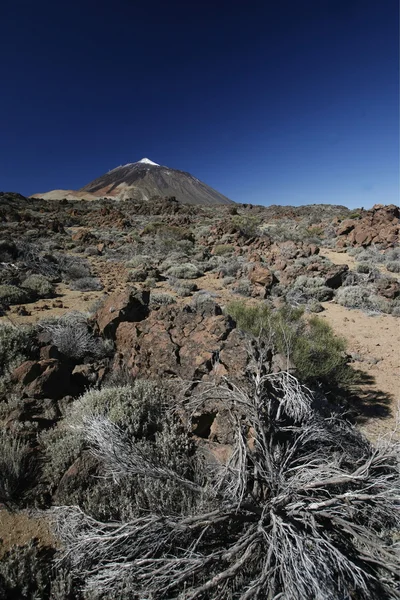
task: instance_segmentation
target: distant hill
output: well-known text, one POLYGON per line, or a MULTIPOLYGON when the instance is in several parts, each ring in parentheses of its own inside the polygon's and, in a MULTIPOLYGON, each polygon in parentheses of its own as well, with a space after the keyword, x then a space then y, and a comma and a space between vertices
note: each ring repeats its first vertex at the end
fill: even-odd
POLYGON ((56 199, 84 199, 91 200, 104 197, 119 200, 133 199, 145 202, 154 196, 175 196, 178 201, 188 204, 196 204, 209 206, 223 204, 235 204, 228 198, 190 174, 186 172, 159 165, 148 159, 144 158, 137 162, 124 165, 115 168, 91 182, 79 190, 54 190, 49 192, 33 194, 33 198, 56 199))

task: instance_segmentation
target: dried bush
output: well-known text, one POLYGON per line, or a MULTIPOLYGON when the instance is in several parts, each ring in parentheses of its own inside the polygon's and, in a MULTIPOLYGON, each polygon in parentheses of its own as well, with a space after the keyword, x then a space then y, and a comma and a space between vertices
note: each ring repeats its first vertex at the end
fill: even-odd
POLYGON ((267 374, 262 358, 255 366, 251 388, 240 389, 229 384, 216 388, 211 385, 200 394, 186 399, 184 405, 188 414, 195 414, 206 400, 216 401, 231 414, 234 439, 230 456, 225 463, 204 464, 199 452, 188 462, 178 431, 172 431, 168 443, 157 444, 157 438, 144 444, 105 418, 90 418, 83 423, 87 443, 115 485, 135 480, 136 507, 132 517, 118 522, 101 521, 86 514, 77 506, 63 506, 52 510, 56 531, 62 541, 65 559, 71 568, 84 582, 84 589, 98 598, 112 597, 165 599, 169 598, 243 600, 254 598, 341 600, 346 597, 389 599, 397 597, 395 580, 398 570, 393 534, 400 521, 397 509, 399 490, 397 449, 389 442, 373 447, 344 421, 321 417, 312 408, 312 395, 288 374, 267 374))
POLYGON ((197 284, 193 282, 182 281, 180 280, 170 282, 171 286, 176 292, 179 296, 184 297, 189 296, 198 289, 197 284))
POLYGON ((3 429, 0 429, 0 502, 8 502, 16 500, 29 481, 28 473, 29 471, 29 462, 28 460, 29 446, 15 438, 15 434, 10 433, 3 429))
POLYGON ((227 261, 223 264, 216 267, 219 271, 222 277, 236 277, 237 274, 242 265, 237 259, 232 259, 228 261, 227 261))
POLYGON ((127 277, 127 281, 134 282, 143 282, 147 279, 148 272, 147 268, 135 268, 137 269, 133 269, 129 270, 127 277))
POLYGON ((357 308, 365 311, 376 312, 390 313, 392 309, 391 303, 387 300, 376 294, 373 286, 365 284, 366 285, 357 285, 343 286, 336 291, 336 301, 343 306, 350 308, 357 308))
POLYGON ((130 268, 137 269, 135 268, 154 266, 154 260, 151 256, 147 255, 137 255, 132 257, 129 261, 127 261, 125 265, 128 268, 130 268))
POLYGON ((90 266, 86 261, 75 257, 73 258, 65 256, 64 258, 63 273, 65 278, 69 281, 85 278, 91 276, 90 266))
POLYGON ((99 358, 106 356, 109 351, 101 338, 96 338, 91 331, 88 326, 86 317, 80 313, 68 313, 58 319, 40 322, 40 327, 50 335, 51 342, 67 357, 78 360, 88 356, 99 358))
POLYGON ((289 304, 297 305, 298 304, 306 304, 311 300, 315 300, 319 302, 330 300, 333 297, 334 293, 332 289, 325 285, 325 280, 321 277, 309 277, 305 275, 300 275, 295 281, 293 285, 286 293, 286 299, 289 304))
POLYGON ((397 248, 392 248, 387 250, 385 254, 385 258, 386 262, 399 261, 400 259, 400 247, 395 247, 397 248))
POLYGON ((28 302, 32 299, 32 294, 29 290, 20 288, 14 285, 0 284, 0 305, 7 305, 20 304, 28 302))
POLYGON ((18 261, 23 263, 26 269, 36 274, 42 275, 51 279, 59 277, 60 273, 60 268, 59 261, 60 255, 57 255, 44 252, 39 246, 28 242, 21 242, 17 244, 18 250, 18 261))
POLYGON ((84 278, 75 279, 70 285, 70 289, 74 290, 86 292, 87 291, 99 291, 103 289, 103 286, 99 278, 89 277, 82 277, 84 278))
POLYGON ((238 280, 234 286, 232 287, 232 291, 237 294, 244 296, 251 296, 252 290, 252 286, 250 281, 246 278, 243 278, 238 280))

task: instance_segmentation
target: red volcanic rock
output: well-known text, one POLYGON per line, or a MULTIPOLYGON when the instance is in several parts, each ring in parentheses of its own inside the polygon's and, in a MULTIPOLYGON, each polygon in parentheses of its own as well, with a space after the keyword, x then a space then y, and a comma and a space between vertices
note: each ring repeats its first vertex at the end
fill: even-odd
POLYGON ((150 294, 149 291, 132 289, 128 288, 122 292, 118 292, 109 296, 95 315, 95 321, 99 332, 107 337, 113 338, 120 323, 125 322, 137 322, 142 320, 148 313, 148 307, 150 294))
POLYGON ((134 376, 158 378, 168 376, 179 377, 185 379, 200 379, 208 376, 217 369, 219 375, 229 372, 234 374, 245 370, 248 359, 242 335, 237 332, 233 321, 216 310, 216 313, 196 311, 187 306, 183 309, 176 307, 164 307, 151 313, 149 317, 138 323, 121 322, 116 331, 117 367, 126 363, 134 376))

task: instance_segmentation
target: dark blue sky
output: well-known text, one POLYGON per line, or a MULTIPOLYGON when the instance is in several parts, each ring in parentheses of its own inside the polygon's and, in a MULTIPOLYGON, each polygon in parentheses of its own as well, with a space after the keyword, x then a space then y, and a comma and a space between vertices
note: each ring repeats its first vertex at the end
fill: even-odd
POLYGON ((396 202, 399 188, 398 57, 398 0, 367 0, 183 1, 87 0, 63 2, 52 0, 1 0, 0 5, 0 189, 28 194, 57 188, 76 189, 115 166, 147 157, 158 163, 188 171, 236 201, 264 204, 301 204, 321 202, 370 207, 375 202, 396 202))

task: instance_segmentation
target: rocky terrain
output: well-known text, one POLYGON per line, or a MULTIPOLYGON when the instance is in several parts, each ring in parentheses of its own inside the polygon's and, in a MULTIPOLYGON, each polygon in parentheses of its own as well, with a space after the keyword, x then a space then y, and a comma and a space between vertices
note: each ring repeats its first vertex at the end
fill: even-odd
MULTIPOLYGON (((251 534, 257 512, 272 496, 279 505, 274 528, 287 516, 300 523, 308 507, 319 524, 306 530, 305 537, 317 535, 318 526, 342 533, 341 552, 357 553, 356 532, 363 535, 363 544, 379 544, 385 520, 385 547, 349 585, 346 559, 325 576, 328 588, 340 579, 349 598, 390 598, 394 568, 389 538, 392 531, 390 493, 382 489, 391 480, 392 455, 383 457, 373 447, 380 437, 400 439, 396 424, 400 388, 399 353, 400 281, 399 208, 380 205, 368 210, 351 211, 342 206, 274 207, 231 204, 195 183, 202 199, 192 204, 179 201, 160 166, 142 162, 143 167, 122 166, 84 188, 93 201, 28 199, 16 194, 0 193, 0 592, 0 597, 53 599, 140 598, 143 590, 151 598, 257 598, 266 592, 261 581, 250 595, 255 574, 233 572, 263 546, 256 530, 250 539, 243 537, 243 521, 251 534), (272 455, 275 462, 296 430, 293 447, 300 448, 310 422, 311 407, 319 429, 288 472, 262 483, 267 466, 254 476, 262 429, 271 441, 280 436, 272 455), (357 472, 350 489, 338 483, 329 496, 314 497, 292 491, 301 479, 312 489, 319 489, 304 465, 317 460, 318 452, 334 474, 357 472), (130 556, 133 579, 120 569, 128 552, 125 539, 114 539, 114 522, 127 529, 138 522, 150 535, 142 539, 136 529, 129 534, 143 546, 138 556, 130 556), (358 514, 354 530, 344 519, 339 528, 328 508, 336 497, 341 513, 358 514), (268 398, 269 419, 255 418, 248 407, 257 395, 268 398), (253 473, 245 485, 235 478, 244 457, 253 473), (119 203, 96 195, 125 197, 138 180, 144 182, 140 192, 119 203), (200 574, 196 561, 214 565, 208 578, 200 574), (151 573, 137 563, 146 553, 154 562, 151 573), (158 517, 170 531, 168 543, 156 527, 158 517), (276 490, 298 472, 290 493, 276 490), (206 528, 197 530, 196 515, 205 513, 206 528), (376 522, 368 522, 368 536, 364 515, 376 509, 376 522), (215 548, 221 538, 230 551, 221 553, 215 548), (145 545, 156 536, 159 549, 145 545), (389 575, 379 575, 383 562, 389 569, 389 575), (228 521, 229 501, 237 502, 228 521), (287 398, 297 397, 295 410, 287 398), (370 489, 366 508, 360 505, 370 489), (382 521, 379 510, 388 501, 382 521), (314 505, 321 506, 321 516, 316 516, 314 505), (181 544, 174 547, 175 533, 181 544)), ((295 576, 276 575, 278 589, 268 588, 271 597, 286 585, 286 598, 306 593, 295 576)), ((327 566, 331 560, 326 539, 320 550, 327 566)), ((281 554, 277 551, 274 560, 277 574, 281 554)), ((182 194, 190 193, 182 183, 182 194)))

